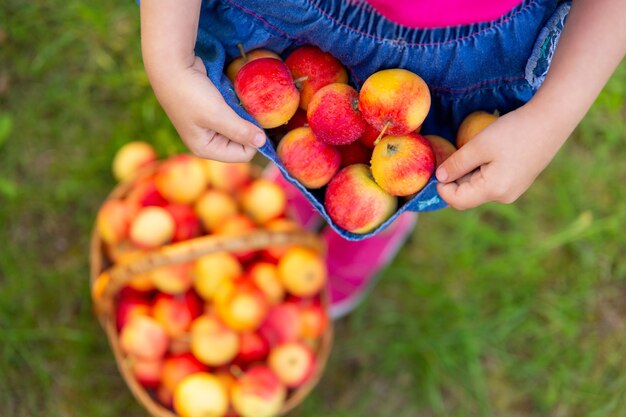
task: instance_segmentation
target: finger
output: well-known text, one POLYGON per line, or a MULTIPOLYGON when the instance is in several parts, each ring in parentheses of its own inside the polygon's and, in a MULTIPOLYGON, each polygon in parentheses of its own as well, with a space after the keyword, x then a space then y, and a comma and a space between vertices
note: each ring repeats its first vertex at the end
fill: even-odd
POLYGON ((452 182, 448 183, 438 183, 437 190, 439 194, 448 205, 458 210, 464 210, 476 207, 487 202, 493 201, 493 199, 483 175, 483 171, 479 169, 452 182))
POLYGON ((476 146, 476 142, 470 142, 455 152, 442 163, 437 170, 436 173, 437 180, 444 183, 450 183, 470 173, 483 164, 489 162, 483 152, 479 152, 479 148, 476 146))
POLYGON ((207 126, 235 142, 246 146, 258 148, 264 145, 266 140, 266 136, 263 130, 240 117, 223 99, 219 99, 212 102, 211 110, 206 115, 206 122, 207 126))
POLYGON ((207 159, 215 160, 223 162, 247 162, 252 159, 256 152, 256 148, 240 144, 233 141, 221 134, 204 131, 201 134, 197 135, 195 139, 185 142, 189 149, 197 156, 207 159))

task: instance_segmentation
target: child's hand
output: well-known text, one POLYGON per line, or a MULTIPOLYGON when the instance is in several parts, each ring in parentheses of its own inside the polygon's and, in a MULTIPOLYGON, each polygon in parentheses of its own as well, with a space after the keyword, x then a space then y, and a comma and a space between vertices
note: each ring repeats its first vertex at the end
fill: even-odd
POLYGON ((155 92, 161 104, 187 147, 195 154, 200 157, 227 162, 241 162, 250 161, 257 149, 265 143, 265 135, 261 129, 237 115, 228 105, 217 89, 208 78, 204 64, 197 56, 192 66, 173 69, 151 80, 155 92))
POLYGON ((436 175, 440 183, 437 188, 440 195, 450 206, 460 210, 472 208, 487 202, 511 203, 526 191, 535 179, 551 160, 567 137, 568 132, 561 132, 538 114, 530 103, 499 118, 464 146, 453 154, 438 168, 436 175))

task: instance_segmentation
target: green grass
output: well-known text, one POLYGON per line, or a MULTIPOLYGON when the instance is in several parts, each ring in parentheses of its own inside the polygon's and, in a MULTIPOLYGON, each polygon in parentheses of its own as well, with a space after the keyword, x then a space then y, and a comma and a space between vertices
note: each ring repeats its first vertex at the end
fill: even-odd
MULTIPOLYGON (((529 192, 513 205, 489 205, 463 213, 448 210, 422 215, 414 237, 386 271, 372 296, 351 316, 337 324, 334 351, 323 381, 293 416, 419 416, 596 417, 623 416, 626 408, 626 221, 626 67, 623 63, 581 126, 529 192)), ((101 2, 4 0, 0 9, 0 415, 16 417, 44 416, 146 416, 122 382, 103 334, 93 317, 88 288, 88 239, 95 212, 113 185, 109 167, 114 152, 126 141, 142 139, 154 142, 162 156, 184 149, 149 89, 139 56, 138 11, 132 1, 101 2)))

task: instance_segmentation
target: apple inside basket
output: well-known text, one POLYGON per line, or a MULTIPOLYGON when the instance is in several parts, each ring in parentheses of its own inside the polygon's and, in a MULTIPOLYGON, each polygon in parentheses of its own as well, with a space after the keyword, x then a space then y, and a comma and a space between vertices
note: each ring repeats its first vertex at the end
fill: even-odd
MULTIPOLYGON (((136 398, 153 416, 272 416, 284 414, 299 404, 316 384, 324 368, 331 347, 332 327, 327 313, 326 274, 323 245, 317 236, 303 231, 286 216, 286 208, 278 191, 269 181, 256 178, 255 167, 207 162, 185 155, 153 163, 136 176, 118 185, 101 208, 93 234, 91 252, 91 282, 95 311, 107 334, 121 373, 136 398), (211 170, 224 168, 247 173, 239 184, 205 181, 211 170), (237 214, 222 215, 232 209, 230 202, 235 202, 237 214)), ((220 179, 236 177, 219 175, 220 179)))

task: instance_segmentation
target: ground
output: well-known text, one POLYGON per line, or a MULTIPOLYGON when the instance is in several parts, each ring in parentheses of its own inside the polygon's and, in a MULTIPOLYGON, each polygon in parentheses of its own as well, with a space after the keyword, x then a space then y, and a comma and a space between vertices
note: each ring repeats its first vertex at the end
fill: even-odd
MULTIPOLYGON (((624 415, 626 404, 626 303, 626 105, 626 67, 623 63, 574 135, 532 188, 513 205, 492 204, 465 212, 446 210, 422 215, 413 237, 386 271, 372 295, 352 316, 337 323, 333 355, 318 389, 291 415, 345 417, 505 416, 603 417, 624 415)), ((102 332, 94 318, 88 290, 88 241, 96 210, 114 183, 109 168, 114 151, 129 140, 150 140, 164 156, 184 149, 149 88, 140 60, 137 9, 132 0, 104 2, 2 0, 0 18, 0 415, 16 417, 47 416, 131 417, 147 415, 124 387, 102 332)))

